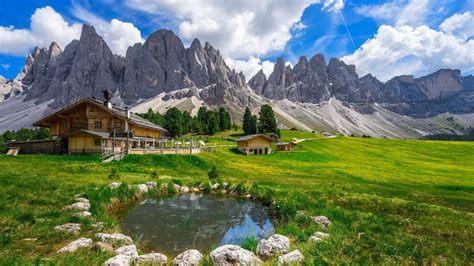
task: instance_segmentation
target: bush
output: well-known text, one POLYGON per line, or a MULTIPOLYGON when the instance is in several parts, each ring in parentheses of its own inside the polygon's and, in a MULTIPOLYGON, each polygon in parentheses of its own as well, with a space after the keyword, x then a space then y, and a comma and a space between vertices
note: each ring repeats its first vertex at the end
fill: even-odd
POLYGON ((234 192, 240 195, 241 195, 247 192, 247 188, 245 187, 244 183, 240 182, 242 183, 237 184, 233 189, 234 192))
POLYGON ((255 253, 257 248, 257 246, 259 242, 255 237, 251 236, 248 236, 244 238, 240 245, 243 248, 247 250, 251 251, 255 253))
POLYGON ((150 175, 151 179, 158 179, 159 178, 158 173, 156 170, 153 170, 150 175))
POLYGON ((209 183, 204 183, 203 186, 203 188, 202 188, 204 192, 208 193, 211 192, 211 184, 209 183))
POLYGON ((108 177, 110 179, 119 179, 120 177, 117 169, 116 168, 112 168, 110 173, 108 177))
POLYGON ((219 174, 218 169, 214 166, 213 166, 208 173, 208 175, 209 179, 213 180, 219 178, 219 174))
POLYGON ((172 179, 172 183, 176 184, 180 186, 184 185, 183 184, 183 182, 179 179, 172 179))
POLYGON ((175 183, 172 182, 168 183, 167 190, 167 192, 170 194, 174 194, 176 193, 176 189, 174 188, 174 184, 175 183))

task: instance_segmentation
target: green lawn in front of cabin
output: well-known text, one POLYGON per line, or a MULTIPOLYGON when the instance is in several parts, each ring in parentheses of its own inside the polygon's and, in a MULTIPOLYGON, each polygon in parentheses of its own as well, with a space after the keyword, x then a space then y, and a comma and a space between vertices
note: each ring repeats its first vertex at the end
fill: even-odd
MULTIPOLYGON (((371 139, 339 137, 330 139, 321 138, 302 143, 296 152, 278 152, 265 156, 244 156, 231 147, 220 147, 217 152, 187 156, 165 155, 130 155, 120 162, 100 163, 98 156, 68 156, 26 155, 15 157, 0 156, 0 264, 34 263, 79 265, 100 264, 113 254, 90 250, 84 250, 68 255, 56 255, 56 249, 79 237, 53 231, 53 227, 68 222, 78 221, 70 210, 65 210, 64 206, 72 203, 75 193, 86 192, 92 203, 91 211, 98 221, 105 221, 107 230, 120 230, 117 221, 102 208, 107 192, 101 192, 103 187, 114 181, 138 184, 151 180, 151 173, 156 172, 160 175, 159 182, 167 182, 177 178, 191 187, 196 181, 208 182, 207 173, 212 166, 216 166, 222 180, 236 184, 242 182, 249 188, 271 197, 278 214, 283 217, 277 225, 276 232, 290 237, 293 249, 297 248, 305 255, 307 264, 377 263, 410 264, 434 263, 441 264, 470 264, 474 255, 474 143, 433 141, 371 139), (327 231, 331 236, 328 240, 313 244, 307 240, 316 231, 324 231, 306 218, 294 214, 302 210, 308 215, 326 215, 334 223, 327 231), (111 169, 116 169, 120 176, 119 180, 108 179, 111 169)), ((282 140, 307 139, 315 134, 282 130, 282 140)), ((80 236, 93 236, 90 221, 79 220, 85 224, 80 236)), ((208 141, 222 137, 232 136, 236 133, 214 136, 208 141)))

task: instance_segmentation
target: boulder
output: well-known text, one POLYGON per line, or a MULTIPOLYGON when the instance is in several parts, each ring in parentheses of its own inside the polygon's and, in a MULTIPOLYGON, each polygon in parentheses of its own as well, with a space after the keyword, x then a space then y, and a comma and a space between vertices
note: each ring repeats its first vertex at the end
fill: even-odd
POLYGON ((158 253, 148 253, 150 254, 146 254, 138 256, 135 260, 136 263, 139 264, 141 263, 146 264, 151 264, 155 265, 156 264, 161 265, 165 265, 167 262, 167 258, 165 255, 158 253))
POLYGON ((173 264, 177 266, 190 266, 199 265, 199 263, 203 257, 203 256, 198 250, 192 249, 194 250, 188 250, 180 254, 174 259, 173 264))
POLYGON ((110 244, 105 242, 99 241, 95 243, 94 246, 95 249, 98 250, 105 252, 109 252, 111 253, 115 252, 113 246, 110 244))
POLYGON ((140 193, 147 193, 148 191, 148 186, 145 184, 141 184, 137 185, 137 187, 140 193))
POLYGON ((90 207, 90 203, 78 202, 77 202, 73 204, 67 207, 67 208, 81 211, 88 211, 90 207))
POLYGON ((200 189, 196 187, 194 187, 194 189, 193 187, 191 191, 194 193, 196 193, 200 192, 200 189))
POLYGON ((304 260, 304 256, 298 251, 300 250, 295 250, 291 252, 281 256, 278 259, 278 264, 281 265, 294 264, 300 262, 301 262, 304 260))
POLYGON ((173 186, 175 190, 175 191, 179 192, 181 190, 181 186, 177 184, 174 184, 173 182, 173 186))
POLYGON ((63 231, 71 233, 77 233, 79 232, 81 228, 81 224, 75 223, 66 223, 66 224, 55 226, 54 229, 58 231, 63 231))
POLYGON ((117 188, 122 184, 119 182, 113 182, 107 186, 111 188, 112 189, 116 189, 117 188))
POLYGON ((106 266, 129 266, 132 258, 130 256, 124 255, 117 255, 107 260, 103 265, 106 266))
POLYGON ((219 183, 214 183, 216 184, 213 184, 209 187, 213 190, 215 190, 219 187, 219 183))
POLYGON ((82 248, 88 248, 92 247, 93 243, 92 239, 86 238, 80 238, 76 240, 71 242, 70 243, 59 250, 56 252, 61 253, 75 252, 77 249, 82 248))
POLYGON ((278 254, 284 254, 288 252, 290 247, 290 243, 289 239, 285 236, 277 234, 273 235, 267 239, 262 239, 257 246, 257 255, 261 258, 265 260, 271 259, 274 256, 278 254))
POLYGON ((79 217, 83 218, 87 218, 93 215, 89 212, 87 211, 83 211, 75 214, 73 215, 79 217))
POLYGON ((134 258, 138 257, 138 253, 137 249, 135 245, 129 245, 127 246, 123 246, 115 250, 115 253, 118 255, 126 255, 131 257, 134 258))
POLYGON ((89 203, 89 200, 85 198, 81 197, 79 197, 75 199, 77 202, 89 203))
POLYGON ((327 233, 320 232, 316 232, 314 235, 309 238, 310 241, 319 242, 326 238, 328 238, 330 235, 327 233))
POLYGON ((225 266, 226 265, 260 265, 262 262, 255 254, 236 245, 226 245, 219 247, 214 250, 209 254, 214 264, 225 266))
POLYGON ((332 222, 325 216, 315 216, 317 217, 313 217, 314 221, 321 226, 321 227, 326 228, 332 224, 332 222))
POLYGON ((98 238, 103 242, 112 243, 122 242, 126 244, 133 244, 133 240, 128 236, 118 233, 109 234, 107 233, 97 233, 96 236, 98 238))
POLYGON ((149 190, 150 189, 156 189, 157 187, 157 182, 151 181, 150 182, 146 182, 146 184, 149 190))
POLYGON ((180 193, 188 193, 189 192, 189 188, 186 186, 181 186, 180 191, 180 193))

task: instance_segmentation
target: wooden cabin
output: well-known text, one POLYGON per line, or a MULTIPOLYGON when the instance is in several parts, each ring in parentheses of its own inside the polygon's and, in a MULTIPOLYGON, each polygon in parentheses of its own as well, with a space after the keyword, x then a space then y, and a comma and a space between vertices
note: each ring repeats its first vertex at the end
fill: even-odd
POLYGON ((276 147, 277 151, 293 151, 295 149, 296 143, 292 142, 278 142, 277 144, 276 142, 276 147))
POLYGON ((238 150, 248 155, 260 155, 271 154, 271 150, 272 138, 266 135, 262 134, 256 134, 252 135, 248 135, 243 137, 236 140, 238 150))
POLYGON ((68 153, 97 153, 107 151, 124 152, 128 152, 130 148, 142 145, 148 145, 142 141, 154 141, 162 137, 168 131, 136 115, 126 108, 121 108, 113 105, 110 101, 112 94, 110 91, 104 91, 105 100, 104 102, 91 98, 85 98, 74 103, 54 113, 47 116, 32 125, 39 127, 48 127, 52 136, 61 139, 61 148, 68 153))

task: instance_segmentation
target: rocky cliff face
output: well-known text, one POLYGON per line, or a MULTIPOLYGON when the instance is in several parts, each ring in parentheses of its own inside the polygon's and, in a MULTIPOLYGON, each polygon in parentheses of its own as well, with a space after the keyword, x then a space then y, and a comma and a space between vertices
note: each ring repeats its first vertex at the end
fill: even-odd
MULTIPOLYGON (((59 108, 85 97, 101 97, 101 91, 105 89, 111 90, 121 102, 130 105, 135 104, 139 100, 151 98, 161 93, 187 88, 203 88, 211 85, 224 91, 233 88, 241 88, 246 86, 245 78, 242 73, 237 73, 229 69, 222 58, 219 52, 207 42, 203 48, 199 41, 195 40, 190 47, 186 49, 181 41, 171 30, 158 30, 149 37, 144 44, 138 43, 128 49, 125 58, 113 54, 103 39, 97 34, 92 26, 84 25, 80 39, 73 41, 65 47, 64 51, 54 42, 47 48, 35 48, 27 60, 24 76, 21 81, 26 90, 25 101, 34 100, 38 103, 54 100, 50 107, 59 108)), ((208 92, 210 98, 219 96, 216 90, 208 92)))
POLYGON ((327 65, 322 54, 317 54, 308 61, 306 57, 301 57, 293 69, 284 66, 284 60, 279 57, 272 73, 267 80, 263 72, 259 72, 247 83, 256 93, 275 100, 288 99, 294 101, 306 103, 321 103, 333 97, 345 103, 356 104, 359 111, 370 112, 375 109, 369 106, 376 103, 381 104, 386 108, 399 114, 417 117, 429 117, 446 112, 459 113, 469 113, 474 112, 474 80, 472 76, 461 77, 459 70, 453 70, 443 69, 429 75, 418 78, 409 75, 395 77, 385 83, 381 82, 369 74, 360 78, 356 72, 355 65, 346 65, 343 61, 332 58, 327 65))

